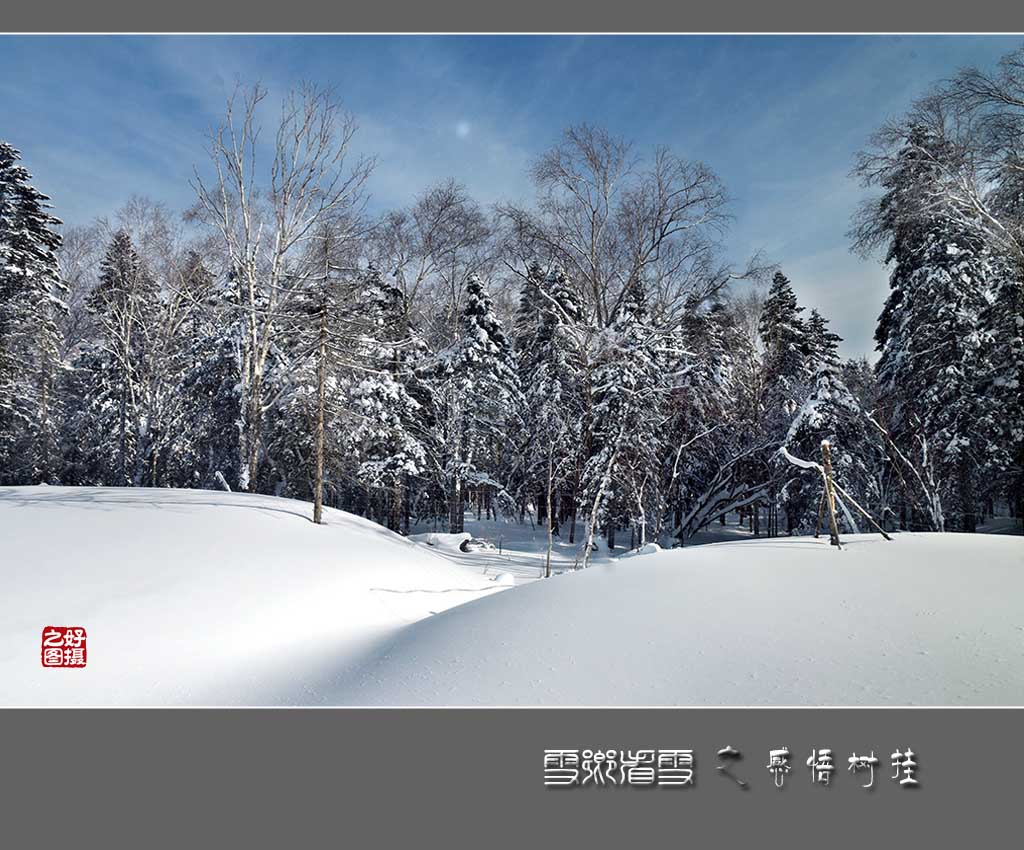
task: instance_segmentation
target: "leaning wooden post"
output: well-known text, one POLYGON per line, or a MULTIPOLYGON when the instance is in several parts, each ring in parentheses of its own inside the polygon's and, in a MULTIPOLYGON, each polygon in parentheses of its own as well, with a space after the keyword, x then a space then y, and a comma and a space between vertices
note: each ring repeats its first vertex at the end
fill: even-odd
POLYGON ((830 544, 841 548, 835 511, 835 498, 832 479, 832 469, 830 457, 830 448, 828 440, 823 440, 821 444, 823 459, 823 474, 825 481, 825 494, 829 512, 830 530, 830 544))
POLYGON ((868 521, 886 540, 891 541, 892 539, 885 531, 862 506, 858 503, 838 484, 834 482, 834 486, 839 493, 853 504, 858 510, 868 521))

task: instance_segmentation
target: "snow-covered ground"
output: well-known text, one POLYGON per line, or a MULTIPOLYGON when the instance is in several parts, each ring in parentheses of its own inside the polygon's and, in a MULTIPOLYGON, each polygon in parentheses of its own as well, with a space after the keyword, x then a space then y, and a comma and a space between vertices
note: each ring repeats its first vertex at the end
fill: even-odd
POLYGON ((541 582, 547 537, 538 529, 512 522, 467 523, 467 530, 499 547, 463 554, 456 538, 423 528, 409 541, 348 513, 326 510, 326 526, 313 526, 306 503, 244 494, 179 490, 0 487, 0 705, 357 704, 416 705, 601 705, 1024 704, 1024 538, 1014 536, 901 534, 891 543, 872 535, 850 536, 843 551, 835 552, 824 538, 751 539, 739 527, 710 528, 707 536, 728 541, 620 558, 597 557, 590 570, 571 572, 576 547, 556 542, 552 579, 541 582), (85 670, 43 669, 39 659, 40 633, 45 625, 79 625, 88 629, 88 664, 85 670))
POLYGON ((1022 519, 1000 516, 989 518, 977 526, 977 533, 1015 535, 1022 535, 1022 519))
POLYGON ((265 496, 207 491, 108 488, 0 487, 0 705, 42 705, 320 703, 325 695, 315 689, 325 666, 335 673, 356 662, 374 643, 431 614, 500 589, 497 582, 363 519, 339 511, 325 510, 326 526, 312 524, 310 504, 265 496), (40 660, 41 631, 46 625, 81 626, 88 630, 86 669, 43 669, 40 660))
POLYGON ((875 535, 848 536, 842 552, 829 547, 827 538, 776 538, 711 544, 620 559, 453 609, 408 628, 332 691, 332 701, 351 704, 634 705, 875 705, 1024 704, 1024 539, 980 535, 903 533, 888 542, 875 535))

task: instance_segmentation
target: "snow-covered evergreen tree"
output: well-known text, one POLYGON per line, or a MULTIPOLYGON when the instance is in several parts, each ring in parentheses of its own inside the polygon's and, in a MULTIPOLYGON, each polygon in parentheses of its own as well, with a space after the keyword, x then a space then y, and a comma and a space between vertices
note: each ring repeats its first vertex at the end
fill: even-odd
POLYGON ((634 520, 640 529, 641 540, 646 537, 652 504, 659 503, 660 470, 662 383, 663 367, 649 319, 646 294, 642 280, 636 277, 628 286, 612 324, 604 333, 603 346, 594 373, 594 405, 591 430, 593 449, 583 473, 581 498, 588 524, 587 552, 600 525, 606 527, 609 547, 614 546, 614 533, 625 521, 634 520))
POLYGON ((821 315, 816 309, 812 309, 806 323, 806 329, 809 352, 808 362, 815 371, 826 367, 834 370, 839 367, 838 344, 843 341, 841 337, 830 330, 828 320, 821 315))
POLYGON ((197 254, 186 259, 186 278, 189 295, 197 304, 182 342, 186 363, 181 373, 179 387, 185 412, 189 462, 184 462, 177 479, 202 488, 221 489, 239 481, 241 448, 240 439, 242 404, 239 390, 244 342, 243 317, 234 300, 235 290, 227 281, 215 279, 197 254))
POLYGON ((765 350, 764 363, 765 407, 766 428, 772 433, 785 431, 799 407, 806 393, 808 373, 808 359, 812 354, 806 323, 798 315, 805 309, 799 305, 790 281, 781 271, 774 274, 758 327, 765 350))
POLYGON ((518 377, 511 347, 484 283, 477 275, 471 274, 466 281, 463 306, 459 319, 459 340, 438 354, 433 387, 437 404, 442 458, 438 464, 448 495, 450 531, 462 531, 467 487, 476 484, 498 489, 503 486, 491 474, 501 465, 505 430, 509 417, 521 408, 518 377))
POLYGON ((978 430, 986 448, 982 460, 985 472, 986 494, 990 499, 1008 499, 1017 517, 1024 515, 1024 380, 1024 273, 1008 265, 1002 270, 988 296, 988 302, 980 314, 980 345, 976 392, 981 413, 978 430))
POLYGON ((512 342, 518 365, 521 383, 525 388, 536 365, 536 345, 543 321, 544 313, 544 296, 542 290, 548 279, 539 263, 535 261, 530 264, 521 283, 518 303, 512 326, 512 342))
POLYGON ((976 377, 980 366, 980 317, 985 305, 985 293, 996 273, 996 260, 980 235, 958 224, 958 218, 919 202, 920 195, 938 192, 945 175, 936 163, 942 158, 944 143, 919 127, 912 130, 912 137, 881 184, 888 190, 879 203, 880 228, 889 235, 887 261, 891 262, 890 294, 879 320, 875 336, 880 354, 876 369, 895 438, 910 450, 918 443, 929 452, 944 491, 951 501, 945 513, 954 515, 958 527, 973 532, 976 523, 978 471, 984 449, 978 434, 979 400, 976 377))
POLYGON ((735 346, 741 341, 734 336, 733 318, 725 304, 716 301, 706 309, 695 303, 688 304, 676 340, 677 347, 669 404, 671 417, 666 430, 666 448, 670 450, 663 462, 666 467, 666 506, 673 514, 673 527, 678 530, 684 514, 691 510, 717 468, 718 454, 715 450, 735 434, 737 424, 737 357, 740 353, 735 346))
POLYGON ((405 501, 409 498, 409 479, 422 474, 425 464, 425 450, 416 432, 416 420, 421 414, 421 405, 409 393, 406 383, 415 378, 406 355, 410 346, 405 319, 407 312, 402 291, 386 282, 379 270, 371 267, 366 275, 359 299, 367 326, 360 347, 360 363, 349 391, 355 422, 350 441, 359 460, 358 477, 365 486, 384 494, 386 525, 398 531, 405 501))
MULTIPOLYGON (((561 491, 567 504, 574 504, 580 464, 579 456, 583 426, 583 403, 579 383, 579 347, 575 339, 582 315, 581 306, 563 269, 555 268, 549 275, 534 284, 534 309, 537 319, 526 349, 519 351, 520 371, 524 397, 522 423, 528 438, 528 451, 524 466, 527 480, 538 499, 538 516, 545 519, 557 535, 559 522, 558 512, 563 500, 555 497, 556 491, 561 491)), ((576 512, 573 508, 568 519, 573 520, 576 512)))
POLYGON ((58 271, 57 252, 61 240, 54 228, 61 222, 50 213, 49 198, 31 185, 29 172, 20 163, 20 153, 7 142, 0 141, 0 483, 29 483, 58 481, 58 448, 56 444, 59 412, 56 385, 61 363, 60 317, 66 310, 66 288, 58 271))
POLYGON ((156 283, 137 255, 129 235, 124 230, 116 232, 101 263, 101 273, 96 287, 89 296, 88 305, 95 318, 98 336, 94 346, 83 350, 79 357, 91 380, 89 387, 90 409, 87 415, 93 420, 86 431, 109 435, 103 441, 110 448, 96 456, 101 467, 94 472, 103 483, 114 485, 139 484, 137 473, 142 456, 139 443, 145 438, 149 424, 146 418, 149 371, 149 337, 153 329, 158 300, 156 283))
MULTIPOLYGON (((535 260, 527 264, 526 273, 521 278, 517 305, 512 318, 510 334, 519 385, 523 393, 524 405, 518 416, 522 427, 516 428, 509 436, 506 458, 505 483, 516 502, 520 518, 524 517, 532 499, 541 492, 543 476, 538 476, 537 457, 537 436, 530 424, 532 418, 530 406, 526 399, 530 392, 538 366, 537 341, 543 319, 544 296, 542 292, 547 276, 539 263, 535 260)), ((538 513, 544 509, 542 504, 537 506, 538 513)))
POLYGON ((702 431, 723 420, 728 402, 728 393, 734 367, 730 336, 731 320, 725 305, 715 301, 706 310, 695 304, 689 305, 681 323, 678 339, 680 347, 677 370, 674 377, 675 399, 678 411, 684 414, 690 431, 702 431))
MULTIPOLYGON (((764 349, 760 398, 756 399, 760 409, 753 427, 766 445, 781 445, 796 413, 808 395, 813 377, 814 354, 812 337, 807 324, 800 316, 804 309, 798 302, 789 279, 780 270, 773 277, 758 324, 759 333, 764 349)), ((756 453, 742 464, 748 478, 752 480, 765 477, 764 462, 756 453)), ((790 509, 791 503, 782 500, 786 512, 785 530, 792 531, 798 518, 790 509)), ((773 499, 777 494, 778 482, 772 482, 773 499)))
POLYGON ((209 332, 209 317, 204 305, 215 291, 213 276, 196 250, 176 251, 175 246, 164 245, 156 266, 161 272, 146 339, 144 408, 141 417, 144 423, 139 442, 138 459, 132 481, 148 486, 178 486, 197 483, 193 474, 199 465, 194 442, 192 414, 183 387, 186 377, 195 367, 196 348, 209 332))
MULTIPOLYGON (((823 440, 829 443, 834 480, 862 506, 878 505, 880 493, 876 471, 886 454, 876 431, 856 397, 845 384, 837 370, 830 366, 822 366, 815 377, 814 389, 793 420, 783 444, 792 455, 803 460, 821 463, 821 447, 823 440)), ((815 530, 822 490, 821 476, 812 470, 796 468, 777 455, 776 463, 785 467, 788 479, 781 493, 789 514, 795 518, 794 529, 804 533, 815 530)), ((841 526, 845 523, 847 531, 858 531, 857 527, 851 528, 845 511, 839 514, 841 526)), ((848 507, 851 517, 855 511, 851 503, 848 507)))

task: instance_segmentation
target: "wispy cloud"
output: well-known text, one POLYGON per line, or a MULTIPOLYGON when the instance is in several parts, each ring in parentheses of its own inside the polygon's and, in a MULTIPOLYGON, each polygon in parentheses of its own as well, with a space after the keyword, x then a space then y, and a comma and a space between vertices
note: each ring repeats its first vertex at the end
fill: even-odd
POLYGON ((221 116, 225 97, 237 81, 262 83, 269 88, 268 116, 290 85, 306 78, 334 86, 358 120, 357 152, 376 155, 378 164, 370 185, 375 209, 406 204, 432 183, 453 176, 483 203, 528 197, 527 165, 571 123, 593 122, 634 140, 640 151, 664 143, 717 169, 736 203, 727 248, 738 262, 758 248, 785 268, 802 300, 831 317, 848 354, 870 353, 872 329, 886 291, 884 268, 849 254, 845 232, 862 190, 849 176, 853 153, 877 125, 903 109, 932 82, 966 63, 990 64, 1020 43, 1014 37, 229 37, 40 37, 0 36, 0 135, 20 147, 41 188, 54 197, 60 215, 73 223, 109 213, 133 193, 148 194, 181 209, 193 202, 188 182, 194 164, 204 164, 204 132, 221 116))

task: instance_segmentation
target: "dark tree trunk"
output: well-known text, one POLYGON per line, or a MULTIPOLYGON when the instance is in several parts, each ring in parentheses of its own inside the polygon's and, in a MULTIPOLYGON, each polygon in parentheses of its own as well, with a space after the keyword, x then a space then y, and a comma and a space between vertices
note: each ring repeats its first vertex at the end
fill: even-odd
POLYGON ((405 535, 410 534, 410 515, 411 509, 410 505, 411 497, 411 486, 408 474, 406 474, 404 487, 405 491, 403 502, 403 530, 405 535))
POLYGON ((962 531, 970 533, 976 532, 977 523, 976 506, 974 495, 974 482, 971 472, 970 463, 965 459, 959 464, 959 478, 962 519, 962 531))

